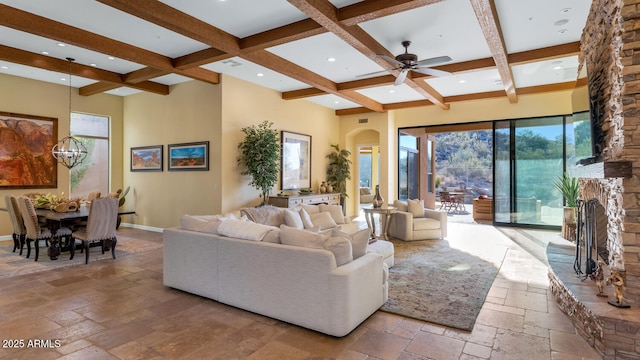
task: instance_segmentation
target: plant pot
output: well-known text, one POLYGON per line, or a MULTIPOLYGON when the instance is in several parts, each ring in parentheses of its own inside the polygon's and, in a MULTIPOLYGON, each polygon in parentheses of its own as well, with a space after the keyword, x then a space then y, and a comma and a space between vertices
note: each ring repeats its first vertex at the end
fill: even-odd
POLYGON ((564 209, 564 222, 567 223, 575 223, 576 221, 576 208, 574 207, 569 207, 565 206, 564 209))

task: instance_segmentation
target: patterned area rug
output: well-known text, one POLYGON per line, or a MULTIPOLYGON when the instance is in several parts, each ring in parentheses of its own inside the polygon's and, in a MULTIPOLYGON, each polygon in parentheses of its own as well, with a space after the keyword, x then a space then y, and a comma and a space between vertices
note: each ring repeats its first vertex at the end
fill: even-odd
POLYGON ((407 242, 392 239, 395 247, 395 266, 389 270, 389 300, 380 310, 447 326, 471 331, 489 290, 499 270, 507 250, 505 237, 492 226, 458 224, 450 227, 450 233, 446 240, 431 240, 407 242))
MULTIPOLYGON (((73 260, 69 260, 69 252, 64 252, 59 256, 57 260, 51 260, 47 255, 47 248, 43 246, 40 247, 40 254, 37 262, 34 261, 35 252, 33 248, 29 259, 26 258, 26 246, 21 257, 18 250, 14 253, 12 253, 13 245, 11 241, 11 245, 6 245, 0 246, 0 279, 64 267, 79 265, 85 265, 85 253, 80 253, 77 249, 73 260)), ((116 260, 131 254, 162 248, 162 244, 160 243, 136 239, 119 235, 116 247, 116 260)), ((107 259, 113 261, 110 250, 102 254, 99 248, 90 248, 90 252, 89 263, 107 259)))

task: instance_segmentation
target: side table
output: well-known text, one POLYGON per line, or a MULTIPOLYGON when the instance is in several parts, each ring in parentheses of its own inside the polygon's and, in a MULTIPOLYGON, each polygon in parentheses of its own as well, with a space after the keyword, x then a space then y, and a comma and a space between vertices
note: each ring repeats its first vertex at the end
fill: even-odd
POLYGON ((385 240, 388 240, 388 229, 391 219, 391 215, 397 211, 397 208, 392 206, 385 206, 387 205, 376 208, 363 208, 368 227, 371 231, 371 238, 374 239, 376 238, 376 232, 374 214, 379 214, 380 218, 384 215, 386 216, 383 234, 385 240))

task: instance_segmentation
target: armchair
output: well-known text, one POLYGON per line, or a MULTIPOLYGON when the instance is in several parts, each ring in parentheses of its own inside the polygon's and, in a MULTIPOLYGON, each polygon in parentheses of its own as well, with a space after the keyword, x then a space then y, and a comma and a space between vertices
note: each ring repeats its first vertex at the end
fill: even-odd
POLYGON ((424 208, 422 200, 408 200, 408 204, 401 201, 395 200, 393 204, 399 210, 392 214, 388 230, 388 235, 394 238, 406 241, 433 239, 444 239, 447 235, 447 217, 448 215, 446 211, 433 210, 424 208))

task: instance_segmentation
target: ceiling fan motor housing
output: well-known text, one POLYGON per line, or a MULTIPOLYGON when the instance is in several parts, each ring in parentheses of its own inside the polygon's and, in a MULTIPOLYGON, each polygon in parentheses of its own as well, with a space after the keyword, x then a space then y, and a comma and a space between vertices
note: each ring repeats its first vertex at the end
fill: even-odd
POLYGON ((408 53, 404 53, 396 56, 395 59, 400 62, 408 66, 411 66, 416 65, 417 61, 417 55, 408 53))

